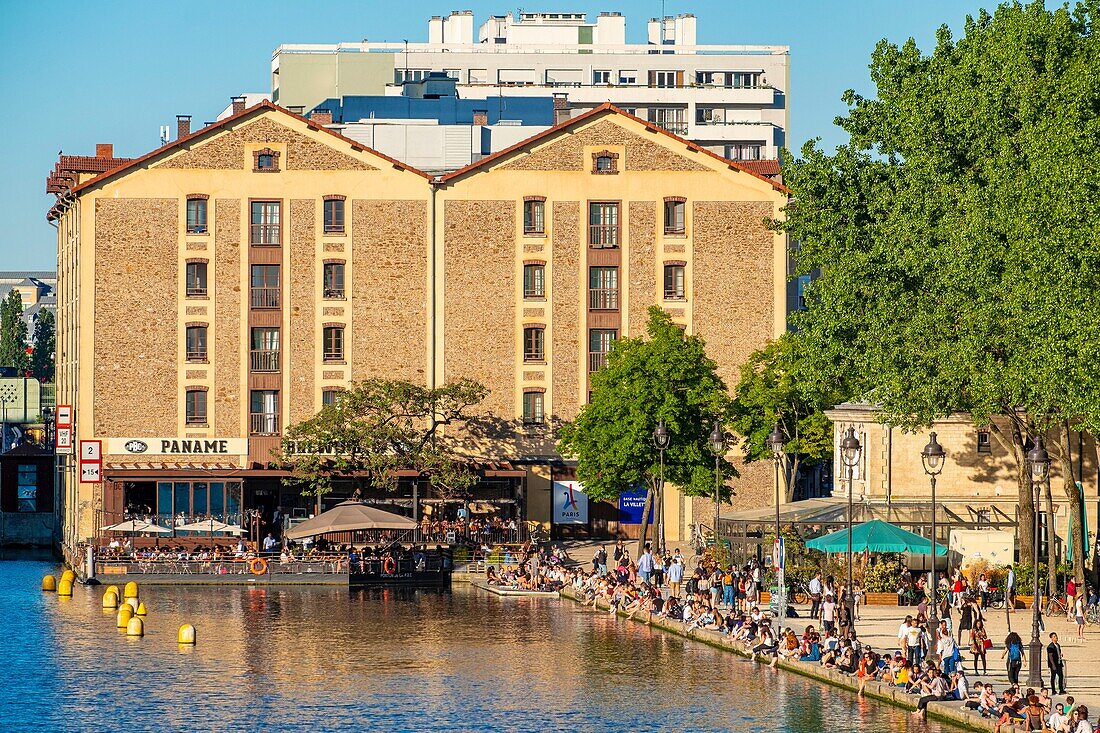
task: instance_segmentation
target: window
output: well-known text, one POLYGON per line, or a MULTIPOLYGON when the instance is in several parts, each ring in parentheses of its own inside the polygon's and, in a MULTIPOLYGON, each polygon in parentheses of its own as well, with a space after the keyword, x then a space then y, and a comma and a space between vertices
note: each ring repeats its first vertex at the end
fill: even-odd
POLYGON ((613 159, 608 156, 599 156, 596 160, 596 171, 611 171, 613 167, 613 159))
POLYGON ((524 424, 535 425, 544 423, 544 396, 542 392, 527 391, 523 395, 523 420, 524 424))
POLYGON ((19 512, 38 512, 37 499, 37 466, 33 464, 17 464, 17 499, 19 512))
POLYGON ((186 207, 186 230, 188 234, 207 234, 207 198, 198 196, 187 198, 186 207))
POLYGON ((611 349, 611 345, 617 337, 617 329, 591 329, 589 333, 589 372, 595 372, 607 365, 607 356, 611 349))
POLYGON ((207 326, 203 325, 186 326, 186 357, 187 361, 196 361, 203 362, 207 360, 207 326))
POLYGON ((280 342, 279 329, 274 327, 252 327, 251 332, 251 346, 250 355, 251 371, 256 372, 279 372, 280 342))
POLYGON ((205 425, 207 422, 207 393, 205 390, 191 389, 186 390, 186 425, 205 425))
POLYGON ((545 266, 540 263, 524 264, 524 299, 545 298, 545 290, 544 286, 545 278, 545 266))
POLYGON ((275 390, 252 390, 250 403, 250 434, 257 435, 275 435, 279 433, 279 392, 275 390))
POLYGON ((323 297, 331 299, 342 299, 345 297, 344 274, 345 263, 341 262, 329 262, 324 264, 323 275, 323 297))
POLYGON ((678 77, 683 72, 671 71, 650 71, 650 86, 661 88, 673 88, 679 86, 678 81, 678 77))
POLYGON ((619 85, 630 85, 637 84, 638 72, 635 70, 620 70, 619 75, 619 85))
POLYGON ((281 245, 281 229, 280 225, 281 203, 277 201, 252 201, 251 206, 251 236, 250 241, 252 245, 264 246, 281 245))
POLYGON ((323 358, 325 362, 344 361, 344 326, 326 326, 323 330, 323 358))
POLYGON ((664 204, 664 233, 667 235, 684 235, 686 230, 685 223, 686 201, 681 198, 666 198, 664 204))
POLYGON ((688 131, 686 120, 686 110, 683 108, 650 108, 650 121, 665 130, 678 135, 686 135, 688 131))
POLYGON ((601 85, 611 84, 611 71, 607 70, 595 70, 593 73, 593 84, 601 85))
POLYGON ((205 297, 207 294, 207 263, 203 261, 186 262, 186 296, 191 297, 205 297))
POLYGON ((325 407, 333 406, 339 403, 343 390, 339 388, 326 388, 322 390, 322 406, 325 407))
POLYGON ((254 172, 278 172, 280 153, 270 148, 264 148, 253 153, 254 159, 254 172))
POLYGON ((991 453, 991 436, 989 431, 985 430, 979 430, 977 433, 977 452, 987 454, 991 453))
POLYGON ((618 267, 599 266, 601 267, 590 267, 589 302, 589 310, 618 310, 618 284, 617 279, 618 267))
POLYGON ((431 70, 429 69, 409 69, 402 68, 394 70, 394 84, 401 84, 404 82, 410 82, 421 81, 427 77, 431 70))
POLYGON ((761 160, 764 148, 763 143, 737 143, 725 146, 726 158, 730 160, 761 160))
POLYGON ((545 200, 541 198, 531 197, 525 199, 523 211, 524 217, 523 223, 525 235, 540 235, 544 234, 544 212, 545 200))
POLYGON ((327 234, 345 234, 345 201, 343 197, 329 196, 324 201, 324 232, 327 234))
POLYGON ((716 86, 728 88, 757 88, 762 86, 763 78, 761 72, 738 72, 716 71, 698 71, 695 78, 699 84, 709 86, 716 86))
POLYGON ((992 509, 987 507, 985 508, 980 508, 976 509, 976 525, 990 525, 992 522, 992 509))
POLYGON ((685 265, 677 263, 674 264, 666 264, 664 267, 664 299, 685 299, 685 265))
POLYGON ((589 245, 598 248, 609 248, 618 247, 620 240, 619 204, 606 202, 590 202, 589 231, 589 245))
POLYGON ((523 335, 524 339, 524 362, 540 362, 545 360, 544 339, 544 327, 540 326, 524 327, 523 335))
POLYGON ((259 309, 274 309, 280 307, 280 265, 251 265, 251 307, 259 309))

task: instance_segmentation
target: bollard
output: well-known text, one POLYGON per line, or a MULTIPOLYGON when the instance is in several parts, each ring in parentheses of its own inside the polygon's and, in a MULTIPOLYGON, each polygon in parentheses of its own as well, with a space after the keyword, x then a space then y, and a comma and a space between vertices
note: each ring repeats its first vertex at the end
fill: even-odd
POLYGON ((129 619, 126 628, 126 635, 129 637, 142 637, 144 634, 144 627, 142 619, 137 617, 133 617, 129 619))
POLYGON ((60 597, 71 597, 73 594, 73 585, 71 580, 62 579, 57 588, 57 595, 60 597))
POLYGON ((132 598, 138 598, 138 587, 137 582, 131 581, 126 583, 124 588, 123 597, 127 599, 132 598))
POLYGON ((110 585, 106 588, 105 593, 114 593, 118 598, 122 598, 122 593, 117 585, 110 585))
POLYGON ((104 595, 102 601, 102 609, 116 610, 118 606, 118 594, 109 590, 104 595))
POLYGON ((45 575, 42 580, 42 590, 49 592, 56 592, 56 578, 52 575, 45 575))
POLYGON ((123 604, 119 609, 116 615, 116 624, 117 628, 122 629, 126 628, 131 618, 133 618, 132 608, 127 604, 123 604))
POLYGON ((140 603, 137 598, 126 598, 126 604, 130 606, 135 615, 137 615, 138 605, 139 607, 140 603))
POLYGON ((147 609, 144 602, 139 602, 135 611, 135 615, 139 617, 143 617, 147 616, 147 609))
POLYGON ((178 644, 185 645, 193 645, 197 643, 197 636, 195 626, 188 624, 184 624, 179 627, 178 634, 178 644))
POLYGON ((61 578, 63 581, 67 579, 70 583, 75 581, 76 577, 75 572, 71 570, 65 570, 62 574, 61 578))

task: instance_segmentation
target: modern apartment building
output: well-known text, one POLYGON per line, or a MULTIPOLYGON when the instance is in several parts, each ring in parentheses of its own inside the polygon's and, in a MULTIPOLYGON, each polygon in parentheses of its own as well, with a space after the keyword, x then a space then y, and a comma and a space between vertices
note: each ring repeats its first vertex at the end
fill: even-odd
MULTIPOLYGON (((445 176, 430 176, 301 116, 264 101, 193 133, 181 125, 178 139, 139 158, 73 176, 48 215, 58 226, 58 403, 74 405, 75 439, 102 441, 102 482, 82 483, 71 460, 60 471, 66 543, 72 545, 130 513, 154 514, 163 522, 208 515, 239 523, 248 512, 308 505, 271 455, 286 427, 312 415, 352 382, 373 377, 406 379, 432 386, 469 376, 492 390, 482 406, 489 433, 459 436, 482 480, 473 497, 519 516, 550 523, 553 482, 571 480, 573 467, 554 451, 555 427, 576 415, 613 339, 642 332, 647 307, 659 303, 689 332, 702 335, 729 383, 748 354, 786 329, 786 241, 765 224, 779 215, 788 195, 783 186, 607 104, 445 176)), ((768 467, 747 466, 737 487, 741 501, 765 505, 772 492, 768 467)), ((682 498, 668 502, 666 523, 673 538, 694 520, 695 502, 682 498)), ((592 531, 615 530, 614 508, 595 507, 588 520, 592 531)), ((433 497, 416 476, 403 478, 393 501, 404 501, 416 482, 421 500, 433 497)))
MULTIPOLYGON (((777 159, 777 147, 785 145, 788 126, 789 50, 787 46, 697 45, 696 17, 685 15, 648 20, 646 44, 626 43, 626 19, 620 13, 601 13, 592 24, 583 13, 521 13, 492 16, 475 32, 472 12, 464 11, 429 19, 428 43, 370 42, 319 45, 283 44, 274 51, 272 62, 272 99, 280 105, 311 110, 326 99, 357 95, 397 94, 402 81, 422 79, 433 71, 446 73, 458 81, 458 95, 465 99, 558 95, 566 99, 572 114, 578 115, 608 102, 729 159, 749 161, 777 159)), ((762 173, 777 170, 777 164, 754 164, 762 173)))

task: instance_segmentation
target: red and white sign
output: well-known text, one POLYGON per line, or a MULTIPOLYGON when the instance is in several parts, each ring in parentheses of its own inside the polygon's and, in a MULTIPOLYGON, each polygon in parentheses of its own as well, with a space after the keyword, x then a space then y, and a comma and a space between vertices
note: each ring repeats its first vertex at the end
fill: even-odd
POLYGON ((79 465, 80 471, 80 482, 85 483, 97 483, 101 481, 102 458, 102 440, 81 440, 80 445, 79 465))
POLYGON ((73 426, 72 422, 73 414, 71 405, 57 405, 56 410, 55 443, 55 451, 59 454, 72 454, 73 450, 73 426))
POLYGON ((72 428, 72 405, 57 405, 56 410, 56 423, 58 427, 63 427, 72 428))

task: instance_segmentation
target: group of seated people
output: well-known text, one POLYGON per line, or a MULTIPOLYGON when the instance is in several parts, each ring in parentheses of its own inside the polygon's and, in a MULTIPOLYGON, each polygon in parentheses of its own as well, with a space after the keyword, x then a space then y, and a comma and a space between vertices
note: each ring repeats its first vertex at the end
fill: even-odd
POLYGON ((551 592, 560 591, 569 580, 567 573, 561 566, 542 562, 534 563, 531 553, 517 555, 513 563, 506 562, 498 568, 493 565, 486 566, 486 581, 489 585, 503 589, 512 590, 551 592))

